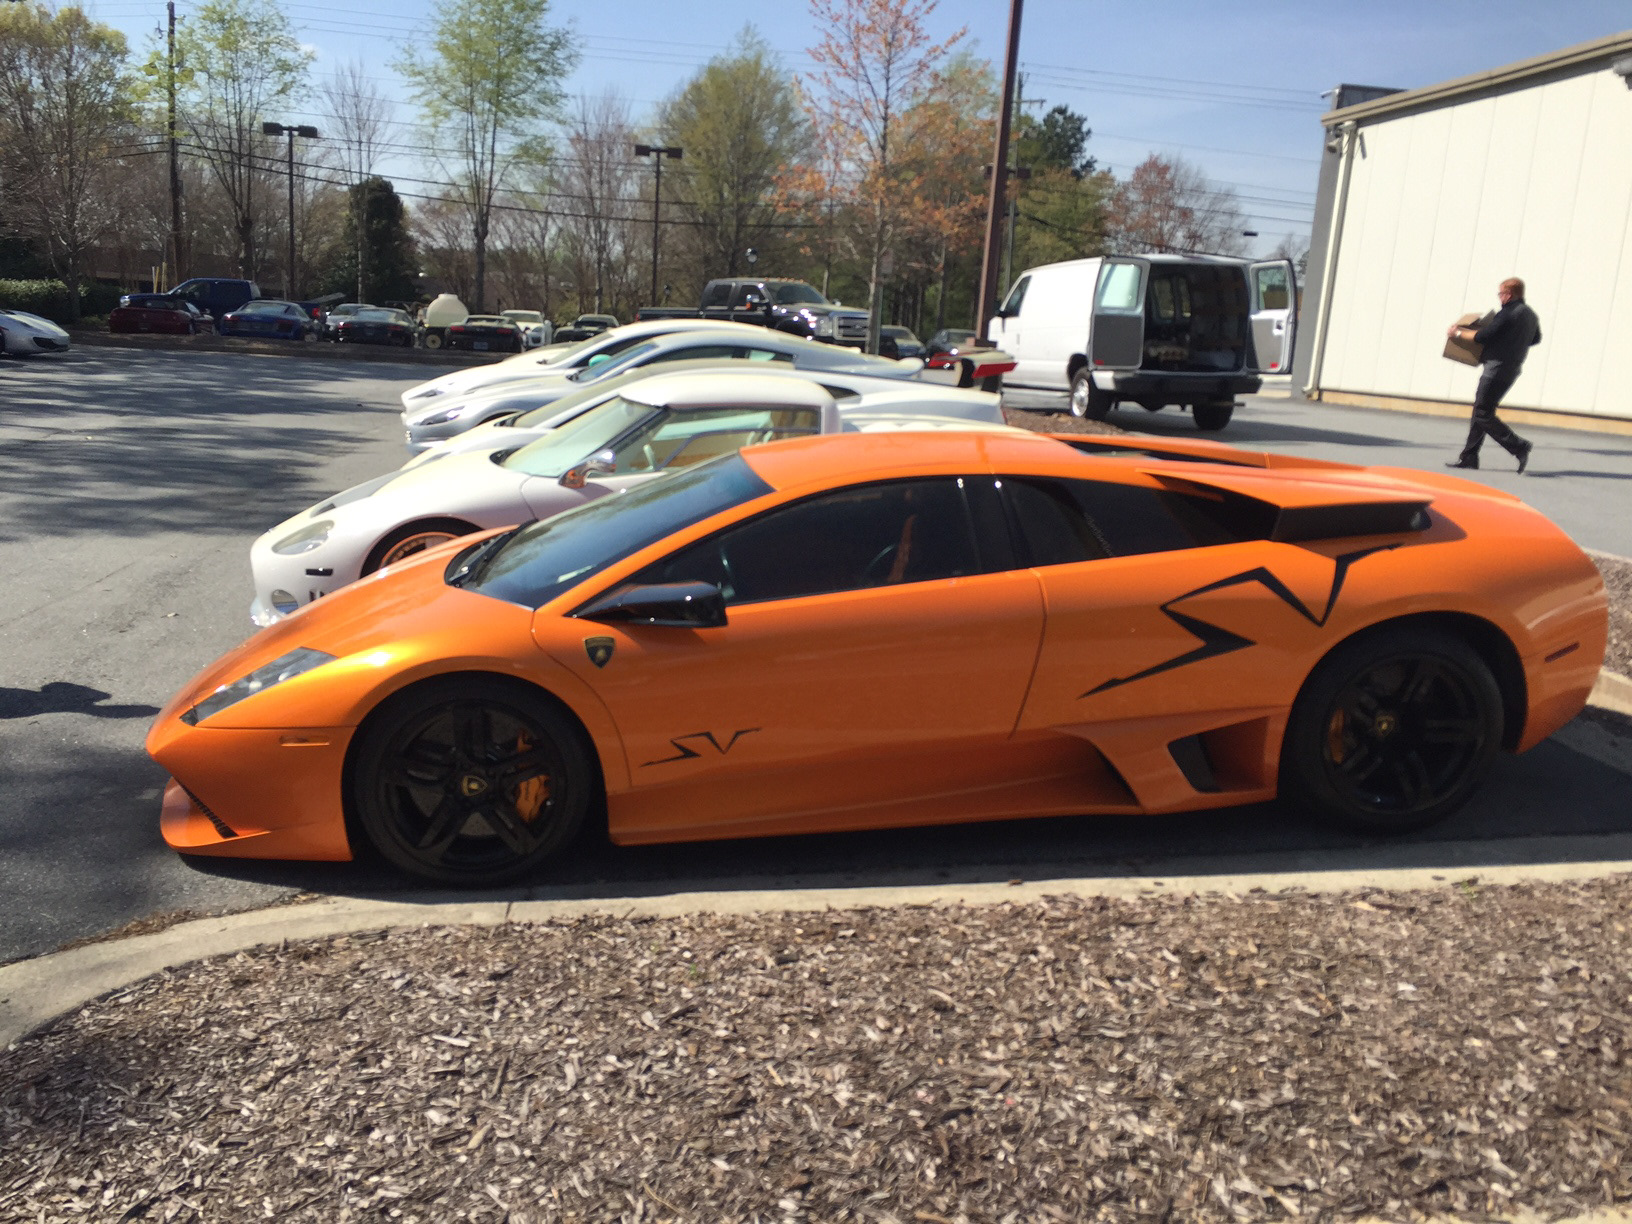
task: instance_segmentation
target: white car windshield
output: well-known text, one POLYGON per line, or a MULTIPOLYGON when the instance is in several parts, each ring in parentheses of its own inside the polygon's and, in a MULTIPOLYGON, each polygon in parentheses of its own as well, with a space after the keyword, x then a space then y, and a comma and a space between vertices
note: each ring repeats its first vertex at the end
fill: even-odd
POLYGON ((616 396, 509 455, 503 462, 503 467, 532 476, 558 478, 575 465, 608 446, 642 420, 661 415, 660 409, 616 396))

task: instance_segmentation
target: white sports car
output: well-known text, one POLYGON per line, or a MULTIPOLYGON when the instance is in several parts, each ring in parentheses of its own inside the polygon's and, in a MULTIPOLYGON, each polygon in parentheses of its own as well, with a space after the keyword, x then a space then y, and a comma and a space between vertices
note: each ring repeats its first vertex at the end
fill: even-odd
POLYGON ((398 470, 329 498, 266 532, 251 547, 251 564, 256 592, 250 615, 256 625, 268 625, 344 585, 430 547, 471 532, 549 516, 719 454, 779 438, 852 429, 1009 429, 980 421, 869 411, 868 396, 859 395, 845 408, 819 380, 704 370, 655 375, 628 387, 521 449, 453 455, 437 463, 398 470))
POLYGON ((37 315, 26 312, 0 309, 0 355, 32 355, 67 352, 70 342, 69 333, 58 325, 37 315))
MULTIPOLYGON (((430 445, 410 458, 404 467, 414 467, 457 454, 515 449, 528 444, 623 391, 630 384, 676 372, 705 369, 732 374, 748 372, 739 367, 703 358, 639 367, 592 382, 535 408, 538 396, 529 394, 518 402, 529 410, 493 418, 451 438, 430 445)), ((998 425, 1006 423, 998 394, 875 375, 804 371, 780 364, 756 364, 751 371, 756 377, 819 381, 838 401, 842 411, 849 411, 865 400, 866 410, 879 413, 924 414, 998 425)))
POLYGON ((714 323, 708 329, 646 336, 609 358, 599 353, 581 368, 550 373, 473 392, 445 396, 403 413, 407 446, 412 453, 490 420, 551 403, 575 390, 629 370, 676 361, 709 359, 724 364, 744 361, 786 364, 800 370, 857 374, 898 380, 914 378, 923 368, 922 361, 888 359, 744 324, 714 323))
POLYGON ((413 414, 438 397, 469 394, 489 386, 546 375, 571 373, 584 368, 594 359, 613 357, 641 339, 684 331, 743 328, 747 325, 709 320, 659 320, 613 328, 581 341, 551 345, 511 355, 497 362, 454 371, 411 387, 400 395, 406 414, 413 414))

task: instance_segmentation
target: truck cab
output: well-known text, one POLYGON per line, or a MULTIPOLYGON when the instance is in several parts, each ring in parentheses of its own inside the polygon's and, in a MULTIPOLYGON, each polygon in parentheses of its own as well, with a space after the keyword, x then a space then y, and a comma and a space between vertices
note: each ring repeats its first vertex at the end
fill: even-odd
POLYGON ((1221 430, 1232 417, 1236 396, 1258 391, 1264 374, 1290 374, 1296 319, 1295 273, 1290 260, 1255 261, 1208 255, 1146 255, 1093 258, 1035 267, 1020 274, 989 327, 988 340, 1014 356, 1015 367, 1006 380, 1011 387, 1069 391, 1069 411, 1075 416, 1102 420, 1118 403, 1133 402, 1152 412, 1172 404, 1190 409, 1198 429, 1221 430))
POLYGON ((643 307, 636 313, 639 321, 673 318, 719 319, 764 326, 798 336, 849 347, 864 348, 867 340, 868 312, 829 301, 819 290, 805 282, 785 279, 745 277, 712 279, 705 287, 698 308, 643 307))

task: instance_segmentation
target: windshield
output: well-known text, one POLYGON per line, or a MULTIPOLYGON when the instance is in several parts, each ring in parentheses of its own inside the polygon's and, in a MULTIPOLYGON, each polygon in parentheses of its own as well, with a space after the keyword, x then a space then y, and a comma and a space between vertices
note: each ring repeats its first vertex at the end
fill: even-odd
POLYGON ((284 314, 288 307, 283 303, 268 301, 252 301, 238 308, 237 314, 284 314))
POLYGON ((777 285, 773 292, 774 303, 781 305, 798 304, 804 303, 809 304, 827 305, 831 304, 823 295, 811 286, 801 283, 796 282, 777 285))
MULTIPOLYGON (((603 378, 627 368, 655 350, 657 346, 655 342, 649 341, 626 349, 616 356, 592 366, 587 367, 570 376, 574 382, 589 382, 603 378)), ((618 352, 618 349, 609 349, 602 352, 618 352)))
MULTIPOLYGON (((469 577, 464 588, 528 607, 539 606, 623 558, 694 523, 772 491, 738 455, 731 454, 640 485, 622 495, 610 495, 521 529, 469 577)), ((463 554, 451 561, 448 573, 458 570, 463 554)))
POLYGON ((542 324, 542 313, 534 311, 513 310, 502 312, 505 316, 514 320, 530 324, 542 324))
MULTIPOLYGON (((501 464, 506 468, 533 476, 558 478, 573 466, 606 447, 633 426, 649 417, 661 415, 660 409, 615 396, 509 455, 501 464)), ((560 409, 558 403, 550 406, 552 410, 560 409)))
POLYGON ((381 308, 382 309, 357 309, 347 312, 347 317, 359 322, 405 322, 407 317, 398 312, 381 308))

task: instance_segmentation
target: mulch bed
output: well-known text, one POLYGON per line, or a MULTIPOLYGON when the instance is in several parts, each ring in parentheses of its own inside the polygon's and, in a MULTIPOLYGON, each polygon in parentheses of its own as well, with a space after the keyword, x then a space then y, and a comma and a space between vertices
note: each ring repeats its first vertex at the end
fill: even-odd
POLYGON ((1625 877, 1578 884, 1486 887, 1471 879, 1416 893, 1075 899, 986 907, 910 907, 794 914, 615 919, 351 936, 243 954, 166 973, 82 1010, 0 1056, 0 1220, 796 1221, 1180 1221, 1407 1219, 1446 1210, 1472 1219, 1525 1207, 1553 1219, 1632 1196, 1630 892, 1625 877))
POLYGON ((1606 668, 1623 676, 1632 677, 1632 561, 1596 553, 1593 558, 1603 576, 1610 598, 1609 642, 1604 664, 1606 668))

